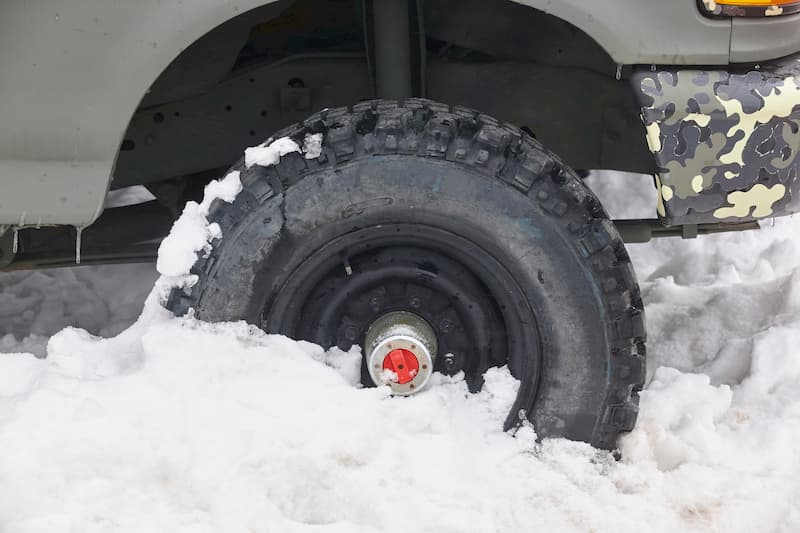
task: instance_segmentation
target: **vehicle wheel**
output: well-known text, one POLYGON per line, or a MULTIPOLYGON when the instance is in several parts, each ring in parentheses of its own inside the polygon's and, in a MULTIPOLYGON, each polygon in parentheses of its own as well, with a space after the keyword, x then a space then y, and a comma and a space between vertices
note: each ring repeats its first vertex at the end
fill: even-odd
MULTIPOLYGON (((620 236, 599 203, 574 172, 533 139, 516 128, 469 109, 409 98, 403 102, 377 101, 323 111, 276 134, 302 142, 307 134, 323 133, 321 156, 309 160, 296 153, 285 155, 275 167, 246 167, 239 161, 243 190, 232 204, 215 201, 209 219, 220 223, 223 239, 193 268, 200 281, 191 289, 173 291, 168 306, 179 315, 193 308, 197 317, 210 321, 246 320, 264 330, 343 349, 363 344, 380 320, 408 318, 434 336, 439 349, 430 369, 452 375, 462 371, 470 390, 478 391, 486 369, 507 364, 521 386, 505 428, 511 428, 527 415, 540 437, 562 436, 612 450, 619 432, 632 430, 644 376, 644 314, 634 272, 620 236)), ((361 378, 367 387, 375 381, 371 371, 370 346, 366 346, 361 378)), ((386 354, 383 367, 395 370, 386 354)))

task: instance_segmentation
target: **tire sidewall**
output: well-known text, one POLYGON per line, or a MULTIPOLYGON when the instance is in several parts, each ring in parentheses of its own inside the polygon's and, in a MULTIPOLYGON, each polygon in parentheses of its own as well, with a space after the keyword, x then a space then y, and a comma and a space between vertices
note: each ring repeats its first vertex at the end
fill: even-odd
MULTIPOLYGON (((382 224, 413 223, 449 230, 480 246, 510 273, 519 288, 519 301, 531 306, 537 323, 524 326, 536 329, 542 357, 536 384, 522 384, 537 387, 532 420, 539 436, 557 435, 590 442, 607 400, 611 351, 606 326, 608 313, 600 284, 571 235, 531 197, 476 169, 452 162, 409 155, 363 156, 347 163, 314 170, 268 201, 241 209, 242 216, 234 230, 215 243, 216 262, 201 279, 196 313, 204 320, 221 320, 235 315, 260 326, 261 315, 293 270, 314 252, 338 236, 367 227, 382 224)), ((243 172, 260 173, 264 170, 254 167, 243 172)), ((245 194, 234 205, 249 202, 245 194)))

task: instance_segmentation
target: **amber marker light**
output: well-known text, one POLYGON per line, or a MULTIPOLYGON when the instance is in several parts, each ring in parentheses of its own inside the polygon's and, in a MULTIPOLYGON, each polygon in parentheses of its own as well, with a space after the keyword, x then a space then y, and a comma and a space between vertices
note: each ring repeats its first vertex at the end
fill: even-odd
POLYGON ((716 4, 729 5, 735 5, 746 6, 750 5, 755 6, 768 6, 794 4, 800 3, 796 0, 716 0, 716 4))
POLYGON ((700 0, 699 3, 706 13, 719 16, 733 16, 762 17, 777 16, 800 12, 800 0, 700 0))

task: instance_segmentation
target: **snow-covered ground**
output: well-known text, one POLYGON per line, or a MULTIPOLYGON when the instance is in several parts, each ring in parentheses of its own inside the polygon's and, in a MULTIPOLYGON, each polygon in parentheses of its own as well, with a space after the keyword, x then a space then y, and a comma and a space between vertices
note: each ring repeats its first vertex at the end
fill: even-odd
POLYGON ((144 299, 151 290, 157 274, 152 264, 133 264, 53 269, 42 271, 23 271, 4 274, 0 272, 0 352, 31 352, 41 357, 45 355, 47 342, 51 336, 67 326, 81 328, 99 336, 110 337, 116 335, 132 324, 141 313, 144 299))
MULTIPOLYGON (((499 431, 517 385, 505 370, 493 370, 482 393, 470 396, 463 382, 438 377, 427 391, 409 398, 390 398, 384 389, 357 389, 351 385, 358 354, 326 353, 312 345, 262 333, 241 324, 212 325, 167 316, 152 297, 138 323, 112 339, 90 335, 113 336, 135 320, 156 275, 151 265, 84 268, 0 275, 0 352, 35 352, 0 356, 0 532, 168 531, 173 532, 250 531, 412 532, 651 531, 800 532, 800 219, 782 219, 758 232, 720 235, 688 241, 670 239, 629 247, 643 288, 649 332, 650 383, 643 393, 638 428, 621 442, 622 461, 584 445, 555 439, 537 445, 531 427, 510 436, 499 431)), ((618 217, 651 216, 653 186, 638 176, 615 179, 602 172, 589 180, 611 212, 618 217)))

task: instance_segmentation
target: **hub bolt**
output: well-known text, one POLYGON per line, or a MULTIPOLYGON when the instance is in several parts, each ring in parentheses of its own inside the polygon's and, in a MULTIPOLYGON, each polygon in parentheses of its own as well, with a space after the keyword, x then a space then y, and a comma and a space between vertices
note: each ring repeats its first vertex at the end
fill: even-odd
POLYGON ((380 310, 382 306, 381 307, 381 302, 380 298, 376 296, 377 297, 372 297, 370 300, 369 305, 372 310, 376 312, 380 310))
POLYGON ((356 340, 358 336, 358 329, 354 326, 347 326, 345 330, 345 336, 347 340, 352 342, 356 340))
POLYGON ((453 328, 453 324, 451 320, 445 318, 440 321, 439 326, 440 331, 445 334, 450 332, 453 328))

